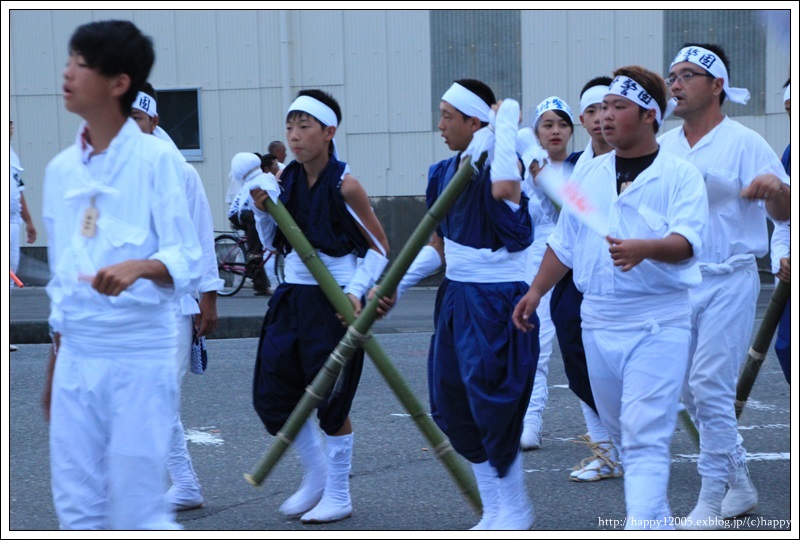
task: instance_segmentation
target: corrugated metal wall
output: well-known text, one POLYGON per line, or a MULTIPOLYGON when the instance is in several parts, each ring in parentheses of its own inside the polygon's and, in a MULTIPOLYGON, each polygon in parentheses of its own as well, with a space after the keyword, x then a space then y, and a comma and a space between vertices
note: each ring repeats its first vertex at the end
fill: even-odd
MULTIPOLYGON (((277 10, 14 10, 10 12, 9 116, 15 120, 14 145, 26 169, 27 197, 41 233, 36 245, 47 245, 39 214, 44 167, 55 154, 73 141, 80 118, 64 110, 60 93, 69 37, 78 25, 94 20, 128 18, 154 38, 157 60, 150 79, 157 89, 200 88, 204 160, 194 162, 204 181, 217 228, 227 228, 224 198, 230 159, 238 151, 265 151, 269 141, 283 138, 286 103, 300 88, 319 87, 337 97, 345 115, 336 139, 340 151, 372 197, 423 195, 428 165, 450 154, 436 130, 438 99, 456 77, 475 77, 487 81, 500 97, 521 97, 523 112, 550 95, 560 95, 579 115, 579 91, 586 81, 623 65, 640 64, 664 74, 685 33, 715 28, 708 39, 729 36, 719 29, 730 24, 736 27, 730 38, 743 43, 743 50, 732 45, 735 56, 734 85, 752 84, 751 93, 760 95, 760 108, 754 112, 728 105, 727 112, 764 135, 779 153, 789 139, 789 124, 782 107, 782 88, 789 62, 788 47, 774 35, 743 27, 761 24, 749 11, 696 12, 652 10, 290 10, 285 13, 287 43, 282 43, 281 12, 277 10), (288 69, 280 63, 283 45, 288 47, 288 69)), ((571 148, 581 150, 589 139, 577 123, 571 148)), ((667 129, 679 123, 671 119, 667 129)))

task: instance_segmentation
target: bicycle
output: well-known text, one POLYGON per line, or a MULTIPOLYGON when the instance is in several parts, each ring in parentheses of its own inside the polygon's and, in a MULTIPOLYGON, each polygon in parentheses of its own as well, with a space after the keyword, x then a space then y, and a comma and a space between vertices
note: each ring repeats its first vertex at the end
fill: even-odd
POLYGON ((244 231, 214 231, 218 234, 214 241, 219 274, 224 283, 223 288, 217 293, 222 296, 231 296, 239 292, 248 278, 252 279, 256 272, 265 266, 269 260, 273 261, 275 275, 279 284, 284 281, 284 257, 276 252, 270 251, 267 256, 263 258, 263 253, 259 254, 260 263, 253 264, 252 260, 248 261, 246 246, 246 236, 244 231))

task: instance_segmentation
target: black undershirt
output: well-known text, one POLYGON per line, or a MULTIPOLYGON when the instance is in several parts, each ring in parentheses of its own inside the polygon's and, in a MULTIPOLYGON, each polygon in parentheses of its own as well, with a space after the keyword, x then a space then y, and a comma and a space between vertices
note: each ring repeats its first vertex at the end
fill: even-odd
POLYGON ((636 178, 639 174, 651 165, 654 161, 658 154, 658 148, 654 153, 633 158, 624 158, 617 155, 615 164, 616 170, 617 192, 619 196, 636 178))

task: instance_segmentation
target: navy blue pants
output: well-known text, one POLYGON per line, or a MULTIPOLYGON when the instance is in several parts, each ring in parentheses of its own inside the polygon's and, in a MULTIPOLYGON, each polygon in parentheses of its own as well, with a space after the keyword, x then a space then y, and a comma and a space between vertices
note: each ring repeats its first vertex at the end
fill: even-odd
POLYGON ((504 476, 518 453, 524 416, 530 399, 539 353, 538 332, 523 333, 515 328, 511 319, 513 308, 529 287, 524 282, 481 284, 457 282, 445 279, 438 290, 434 315, 435 327, 429 355, 429 387, 432 417, 449 439, 455 450, 470 462, 479 463, 487 461, 496 468, 500 477, 504 476))
MULTIPOLYGON (((318 285, 292 285, 284 283, 280 285, 271 298, 262 328, 255 365, 253 384, 253 405, 269 433, 275 436, 284 424, 304 393, 305 388, 310 384, 346 332, 346 328, 337 319, 336 312, 318 285)), ((317 412, 321 429, 329 436, 339 431, 348 417, 362 371, 364 355, 363 349, 359 349, 341 373, 336 383, 319 404, 317 412)))
POLYGON ((591 388, 582 337, 581 320, 580 312, 583 295, 575 286, 572 277, 571 269, 554 288, 551 297, 551 318, 555 327, 569 388, 584 402, 597 412, 591 388))

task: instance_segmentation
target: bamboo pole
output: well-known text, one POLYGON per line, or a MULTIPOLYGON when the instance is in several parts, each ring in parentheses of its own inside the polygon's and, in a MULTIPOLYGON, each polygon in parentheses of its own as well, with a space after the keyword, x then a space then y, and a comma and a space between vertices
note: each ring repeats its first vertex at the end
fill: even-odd
MULTIPOLYGON (((272 216, 317 281, 331 303, 350 325, 345 335, 310 385, 278 434, 275 441, 250 473, 244 474, 246 481, 255 486, 260 486, 291 443, 304 422, 333 385, 342 368, 352 357, 358 347, 363 347, 399 400, 433 448, 435 456, 442 461, 468 501, 476 511, 481 512, 482 506, 474 479, 455 453, 449 441, 428 415, 399 372, 376 341, 367 333, 377 317, 378 300, 383 297, 391 296, 418 253, 429 241, 431 235, 473 176, 471 163, 468 157, 421 221, 394 262, 390 266, 379 286, 373 299, 368 302, 356 320, 353 315, 352 305, 282 204, 267 200, 266 209, 272 216)), ((479 167, 485 159, 485 153, 478 162, 479 167)))
POLYGON ((761 324, 751 347, 739 377, 736 392, 735 408, 737 420, 741 414, 753 387, 755 380, 766 357, 773 337, 781 318, 786 303, 790 295, 790 284, 779 280, 772 294, 761 324))

